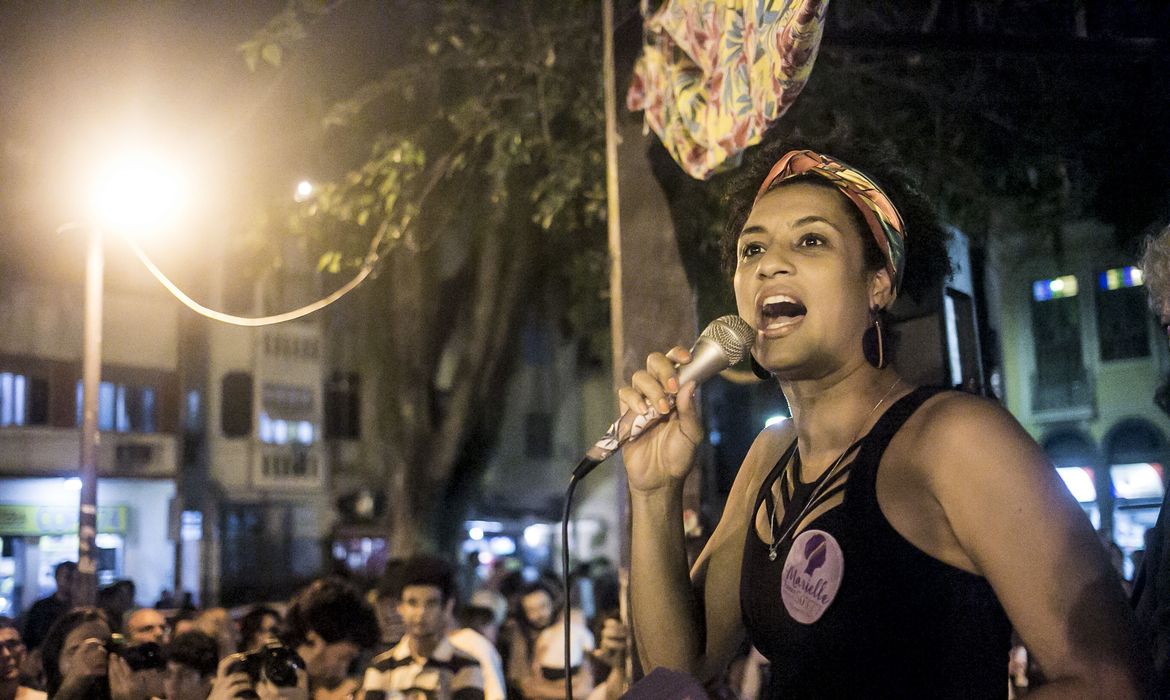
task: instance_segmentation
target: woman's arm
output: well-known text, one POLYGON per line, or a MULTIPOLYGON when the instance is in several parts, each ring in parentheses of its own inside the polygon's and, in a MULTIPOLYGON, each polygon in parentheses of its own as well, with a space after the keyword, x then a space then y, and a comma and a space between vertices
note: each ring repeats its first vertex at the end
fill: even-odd
POLYGON ((1038 446, 1006 411, 987 400, 950 393, 925 406, 914 441, 913 454, 959 545, 981 575, 989 581, 1029 651, 1037 659, 1051 683, 1031 691, 1029 698, 1140 698, 1149 693, 1151 677, 1150 653, 1139 641, 1134 616, 1126 602, 1120 582, 1089 523, 1038 446))
POLYGON ((650 493, 631 490, 632 518, 631 547, 631 614, 637 649, 645 671, 661 666, 683 671, 706 683, 723 672, 744 639, 739 593, 739 581, 744 544, 751 518, 751 505, 764 476, 787 440, 791 440, 790 430, 776 428, 764 431, 753 444, 735 480, 718 525, 688 575, 682 512, 682 480, 650 493))
POLYGON ((720 522, 697 561, 693 573, 689 573, 682 519, 683 482, 693 467, 694 453, 702 434, 694 399, 694 382, 679 387, 676 366, 690 361, 689 351, 677 346, 665 355, 656 352, 648 357, 646 369, 633 374, 631 385, 618 391, 623 409, 643 414, 653 406, 665 418, 622 449, 631 498, 631 616, 638 653, 647 673, 660 665, 685 672, 705 681, 722 672, 743 638, 739 597, 739 576, 752 499, 767 468, 760 469, 761 460, 775 459, 784 428, 764 431, 753 445, 733 485, 720 522))

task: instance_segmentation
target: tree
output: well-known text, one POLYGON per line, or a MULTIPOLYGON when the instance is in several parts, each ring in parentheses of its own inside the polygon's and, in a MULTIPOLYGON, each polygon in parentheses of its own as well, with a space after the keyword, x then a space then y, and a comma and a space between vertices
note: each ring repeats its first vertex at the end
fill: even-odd
MULTIPOLYGON (((981 245, 990 236, 1010 236, 1025 260, 1031 250, 1054 249, 1059 256, 1059 229, 1070 219, 1094 216, 1114 225, 1120 245, 1127 246, 1167 214, 1170 89, 1166 77, 1170 62, 1166 7, 1093 2, 984 1, 912 3, 835 0, 830 6, 817 67, 800 97, 774 130, 816 135, 843 123, 859 138, 891 141, 945 219, 981 245)), ((724 221, 721 198, 734 172, 700 183, 685 178, 668 161, 657 169, 669 193, 679 232, 692 242, 681 249, 700 252, 689 261, 697 287, 710 290, 706 304, 726 304, 710 245, 724 221)))
MULTIPOLYGON (((321 272, 341 274, 377 258, 377 274, 359 294, 363 308, 357 336, 378 407, 369 434, 378 441, 391 517, 390 550, 401 556, 444 539, 444 526, 462 522, 451 503, 463 504, 485 462, 462 457, 487 452, 494 435, 495 406, 520 308, 548 285, 585 287, 562 311, 567 322, 591 317, 601 295, 604 230, 603 119, 600 94, 600 18, 595 3, 513 0, 502 3, 390 3, 381 11, 401 14, 413 34, 380 74, 321 111, 315 136, 324 152, 360 154, 350 161, 337 163, 339 178, 319 185, 313 196, 295 211, 274 218, 315 251, 321 272), (600 274, 574 275, 583 266, 600 274)), ((295 0, 240 48, 249 66, 281 68, 322 26, 357 8, 295 0)), ((263 239, 279 239, 274 227, 260 227, 263 239)))

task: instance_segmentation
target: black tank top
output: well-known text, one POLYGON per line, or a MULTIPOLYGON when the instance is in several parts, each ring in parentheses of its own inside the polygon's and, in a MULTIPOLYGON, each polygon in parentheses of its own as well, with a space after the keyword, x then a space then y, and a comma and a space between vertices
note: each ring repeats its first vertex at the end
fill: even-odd
MULTIPOLYGON (((762 505, 772 514, 772 486, 794 453, 795 442, 762 484, 751 515, 741 574, 741 607, 750 640, 770 662, 770 683, 766 697, 803 700, 813 698, 1006 698, 1010 624, 988 581, 933 558, 904 539, 885 518, 878 505, 875 489, 878 465, 892 437, 919 406, 941 389, 918 388, 892 405, 860 443, 852 462, 841 466, 819 490, 822 495, 843 488, 844 501, 782 539, 773 561, 757 533, 756 516, 762 505)), ((780 490, 788 504, 774 531, 777 537, 788 529, 817 486, 794 478, 794 492, 789 500, 783 484, 780 490)))

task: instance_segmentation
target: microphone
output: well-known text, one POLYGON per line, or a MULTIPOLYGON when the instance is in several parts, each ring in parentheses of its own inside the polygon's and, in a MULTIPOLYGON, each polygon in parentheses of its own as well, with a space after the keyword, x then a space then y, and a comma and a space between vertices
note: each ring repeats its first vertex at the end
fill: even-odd
MULTIPOLYGON (((679 367, 678 378, 680 387, 691 381, 702 383, 729 367, 741 361, 747 354, 754 340, 755 332, 743 319, 735 315, 727 315, 710 322, 691 348, 692 361, 679 367)), ((572 474, 575 479, 582 478, 624 444, 639 437, 646 429, 664 417, 651 406, 645 414, 637 414, 628 410, 614 423, 600 440, 586 451, 585 457, 572 474)))

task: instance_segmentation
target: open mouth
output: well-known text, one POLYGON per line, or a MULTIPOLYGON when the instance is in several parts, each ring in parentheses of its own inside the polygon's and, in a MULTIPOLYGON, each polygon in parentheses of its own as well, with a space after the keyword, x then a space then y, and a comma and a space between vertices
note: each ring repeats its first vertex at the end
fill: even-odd
POLYGON ((803 303, 786 295, 773 295, 764 299, 761 309, 761 317, 763 329, 779 328, 803 318, 807 314, 807 309, 803 303))

